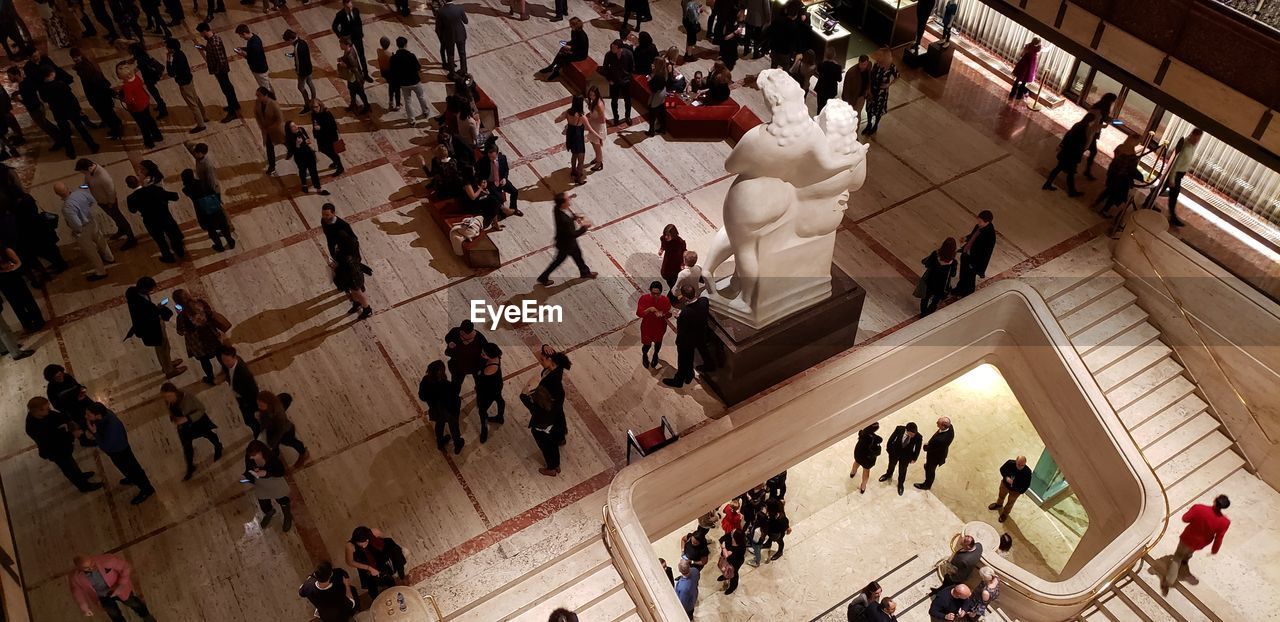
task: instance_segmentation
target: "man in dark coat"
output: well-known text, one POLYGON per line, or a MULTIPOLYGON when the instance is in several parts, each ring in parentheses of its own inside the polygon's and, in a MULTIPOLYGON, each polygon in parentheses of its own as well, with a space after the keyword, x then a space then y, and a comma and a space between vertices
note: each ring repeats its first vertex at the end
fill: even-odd
POLYGON ((37 68, 36 71, 43 71, 42 80, 39 85, 39 95, 47 104, 56 121, 60 141, 68 158, 74 159, 76 155, 72 140, 71 129, 73 125, 91 151, 95 154, 101 149, 90 132, 80 107, 79 100, 70 89, 70 76, 61 71, 47 68, 37 68), (68 77, 65 81, 59 77, 59 73, 68 77))
POLYGON ((356 50, 362 67, 361 71, 364 75, 365 82, 372 83, 372 79, 369 75, 366 54, 363 42, 363 29, 362 20, 359 9, 354 7, 352 0, 343 0, 341 8, 332 21, 331 29, 339 38, 344 37, 348 38, 356 50))
POLYGON ((1033 473, 1031 468, 1027 466, 1027 457, 1017 455, 1016 459, 1008 460, 1002 465, 999 471, 1001 478, 997 500, 988 506, 989 510, 1000 510, 999 522, 1005 522, 1017 499, 1029 489, 1032 479, 1033 473))
POLYGON ((119 140, 123 133, 123 124, 116 112, 116 103, 111 82, 107 79, 97 64, 84 55, 78 48, 72 48, 69 53, 73 61, 73 69, 79 77, 86 100, 109 130, 108 136, 113 140, 119 140))
POLYGON ((1102 121, 1100 114, 1092 109, 1086 116, 1072 126, 1064 136, 1058 148, 1057 159, 1057 165, 1050 173, 1042 186, 1043 190, 1058 190, 1053 183, 1060 172, 1066 174, 1068 194, 1071 198, 1083 195, 1075 186, 1076 169, 1102 121))
POLYGON ((257 399, 259 388, 253 373, 243 359, 239 357, 235 348, 227 344, 218 349, 219 361, 226 371, 228 383, 232 390, 244 422, 250 429, 255 439, 261 433, 261 426, 257 418, 257 399))
POLYGON ((128 211, 141 215, 145 227, 160 251, 160 262, 173 263, 179 258, 185 257, 184 236, 170 210, 169 203, 179 201, 179 195, 164 188, 158 180, 147 179, 145 184, 141 183, 136 176, 127 176, 126 185, 133 191, 127 199, 128 211))
POLYGON ((623 122, 619 120, 618 105, 620 99, 625 103, 625 122, 630 125, 632 108, 630 92, 630 82, 634 67, 634 58, 632 52, 621 39, 615 39, 610 45, 610 50, 606 53, 600 73, 608 80, 613 122, 614 126, 623 122))
POLYGON ((926 462, 924 466, 925 476, 924 482, 915 484, 916 489, 929 490, 933 484, 936 468, 945 463, 949 451, 949 447, 954 439, 954 430, 948 417, 940 417, 937 422, 937 430, 930 438, 923 448, 926 454, 926 462))
POLYGON ((142 340, 143 344, 153 348, 161 368, 166 378, 172 378, 186 371, 180 360, 170 359, 170 346, 163 323, 172 317, 173 312, 163 305, 153 303, 149 297, 156 290, 156 282, 150 277, 141 277, 134 286, 125 291, 125 299, 130 315, 132 326, 127 337, 135 336, 142 340))
POLYGON ((665 385, 677 388, 694 381, 694 354, 703 347, 708 337, 709 325, 709 300, 698 295, 696 288, 690 285, 686 285, 681 288, 679 301, 681 306, 677 319, 676 334, 677 358, 678 362, 676 376, 662 380, 665 385))
POLYGON ((27 405, 28 411, 25 424, 25 432, 35 443, 40 457, 56 464, 71 483, 83 493, 103 488, 103 483, 89 481, 94 472, 82 472, 74 458, 75 425, 66 415, 53 410, 48 399, 43 397, 35 397, 30 399, 27 405))
POLYGON ((325 237, 327 250, 332 261, 337 262, 340 258, 353 257, 358 261, 362 258, 360 248, 359 239, 348 222, 336 215, 336 207, 331 203, 325 203, 321 210, 321 223, 322 231, 325 237))
POLYGON ((477 167, 478 178, 487 180, 490 191, 499 191, 506 195, 509 205, 509 209, 515 216, 523 216, 523 212, 517 206, 519 191, 509 179, 509 168, 508 161, 505 155, 500 153, 496 142, 492 142, 485 147, 485 157, 480 160, 477 167))
POLYGON ((581 278, 595 279, 597 274, 588 267, 583 258, 577 239, 589 229, 570 208, 571 196, 561 191, 555 195, 554 220, 555 230, 554 239, 556 254, 553 260, 537 278, 537 282, 544 286, 551 286, 554 282, 549 278, 550 274, 568 258, 572 258, 579 270, 581 278))
POLYGON ((468 75, 468 69, 466 53, 467 25, 469 21, 463 7, 450 0, 445 0, 438 12, 440 23, 439 31, 442 36, 442 46, 445 56, 442 60, 444 67, 450 74, 454 73, 456 49, 457 60, 462 74, 468 75))
POLYGON ((952 293, 959 297, 969 295, 976 289, 976 277, 986 278, 986 270, 993 252, 996 241, 996 232, 992 223, 994 214, 988 210, 983 210, 978 214, 976 224, 962 240, 959 279, 952 293))
POLYGON ((908 465, 914 463, 918 458, 921 448, 921 439, 915 422, 910 422, 904 425, 897 426, 884 445, 888 459, 888 468, 878 481, 885 482, 889 480, 895 468, 898 468, 897 483, 897 489, 900 496, 904 493, 905 476, 908 465))

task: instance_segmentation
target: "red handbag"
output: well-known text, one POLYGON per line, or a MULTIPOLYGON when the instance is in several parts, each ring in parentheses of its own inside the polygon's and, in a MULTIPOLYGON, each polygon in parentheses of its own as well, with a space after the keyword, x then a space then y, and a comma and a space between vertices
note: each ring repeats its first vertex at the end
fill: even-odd
POLYGON ((333 144, 335 154, 336 153, 345 153, 346 149, 345 141, 340 138, 333 144))

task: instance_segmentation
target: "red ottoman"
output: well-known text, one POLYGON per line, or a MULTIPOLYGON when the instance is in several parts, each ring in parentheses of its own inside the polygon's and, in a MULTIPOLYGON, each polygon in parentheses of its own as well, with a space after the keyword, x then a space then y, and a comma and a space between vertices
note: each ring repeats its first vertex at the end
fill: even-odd
POLYGON ((580 61, 573 62, 563 68, 563 74, 569 84, 573 85, 580 92, 585 93, 589 81, 592 74, 596 73, 598 66, 597 62, 590 58, 587 58, 580 61))
POLYGON ((749 130, 762 123, 756 114, 748 106, 741 106, 729 121, 729 140, 735 143, 739 141, 749 130))
POLYGON ((677 96, 667 98, 667 130, 673 137, 680 138, 714 139, 723 140, 729 136, 729 121, 738 112, 740 105, 732 99, 713 105, 694 105, 685 102, 677 96))

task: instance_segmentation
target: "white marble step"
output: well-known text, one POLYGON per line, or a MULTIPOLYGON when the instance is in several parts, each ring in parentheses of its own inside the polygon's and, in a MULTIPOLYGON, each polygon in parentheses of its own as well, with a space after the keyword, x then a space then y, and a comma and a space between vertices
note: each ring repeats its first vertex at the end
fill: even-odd
MULTIPOLYGON (((1168 594, 1157 596, 1160 600, 1164 602, 1168 609, 1172 609, 1180 620, 1184 622, 1215 622, 1209 617, 1179 589, 1171 589, 1168 594)), ((1159 577, 1153 573, 1151 566, 1147 565, 1139 572, 1135 573, 1137 579, 1143 583, 1149 594, 1160 595, 1159 577)))
POLYGON ((1183 622, 1173 615, 1147 591, 1139 581, 1132 580, 1119 588, 1130 605, 1136 607, 1145 617, 1153 622, 1183 622))
POLYGON ((1081 355, 1086 355, 1098 347, 1106 343, 1118 335, 1147 320, 1148 314, 1136 305, 1131 305, 1122 309, 1113 315, 1082 332, 1071 336, 1070 340, 1081 355))
POLYGON ((1212 431, 1195 443, 1156 467, 1156 474, 1166 489, 1176 484, 1183 479, 1194 475, 1195 471, 1212 460, 1218 455, 1229 448, 1231 444, 1230 439, 1220 432, 1212 431))
POLYGON ((1094 325, 1101 322, 1134 303, 1137 297, 1129 290, 1122 288, 1118 288, 1107 293, 1063 317, 1060 322, 1068 335, 1074 336, 1094 325))
POLYGON ((1125 600, 1112 590, 1109 596, 1098 601, 1099 607, 1106 613, 1108 618, 1115 622, 1151 622, 1143 617, 1125 600))
POLYGON ((1177 402, 1194 391, 1194 387, 1191 382, 1184 377, 1180 376, 1161 386, 1125 408, 1117 408, 1117 414, 1128 429, 1133 429, 1177 402))
POLYGON ((1176 378, 1181 379, 1184 369, 1176 360, 1167 357, 1150 366, 1126 382, 1106 392, 1107 400, 1118 410, 1125 408, 1169 382, 1176 378))
POLYGON ((1187 505, 1209 493, 1216 486, 1244 465, 1243 457, 1233 451, 1228 450, 1220 453, 1209 462, 1172 486, 1166 487, 1166 492, 1169 502, 1171 516, 1179 516, 1187 505))
POLYGON ((505 619, 539 602, 544 596, 558 593, 576 583, 582 578, 603 567, 612 568, 608 552, 601 540, 592 539, 572 550, 565 556, 553 561, 493 592, 484 598, 446 616, 447 621, 492 622, 505 619))
POLYGON ((1158 340, 1160 336, 1158 329, 1148 322, 1141 322, 1121 333, 1105 344, 1098 347, 1083 358, 1086 365, 1095 373, 1105 370, 1108 366, 1126 356, 1136 349, 1158 340))
MULTIPOLYGON (((1197 415, 1171 431, 1159 440, 1143 449, 1143 453, 1154 467, 1158 468, 1174 457, 1187 450, 1210 434, 1218 430, 1219 422, 1211 415, 1203 411, 1197 415)), ((1169 417, 1177 417, 1167 410, 1155 419, 1163 419, 1169 417)))
POLYGON ((587 608, 604 599, 616 589, 621 589, 621 579, 613 565, 610 563, 598 569, 590 575, 575 582, 558 593, 550 595, 540 602, 512 617, 502 619, 514 622, 546 622, 552 611, 561 607, 574 611, 587 608))
POLYGON ((582 621, 588 620, 606 622, 611 622, 625 617, 629 614, 636 611, 637 606, 623 585, 619 583, 615 589, 604 598, 589 606, 576 611, 582 621))
POLYGON ((1123 358, 1101 371, 1093 372, 1100 387, 1105 391, 1110 391, 1158 363, 1169 355, 1171 350, 1161 342, 1157 341, 1133 351, 1123 358))
POLYGON ((1196 393, 1189 393, 1167 408, 1131 430, 1134 439, 1140 447, 1145 448, 1156 442, 1175 429, 1207 409, 1207 405, 1196 393))
POLYGON ((899 622, 909 622, 913 620, 930 620, 927 614, 930 604, 929 591, 941 584, 937 574, 931 571, 934 560, 919 564, 923 560, 918 559, 912 564, 916 569, 910 577, 902 576, 901 581, 890 584, 881 583, 885 593, 891 595, 898 604, 899 612, 919 601, 925 600, 899 616, 899 622), (921 578, 927 570, 929 574, 921 578), (910 580, 910 585, 904 584, 910 580))
POLYGON ((1078 286, 1063 292, 1049 300, 1049 307, 1056 317, 1064 317, 1088 303, 1124 285, 1124 278, 1113 270, 1109 270, 1085 281, 1078 286))

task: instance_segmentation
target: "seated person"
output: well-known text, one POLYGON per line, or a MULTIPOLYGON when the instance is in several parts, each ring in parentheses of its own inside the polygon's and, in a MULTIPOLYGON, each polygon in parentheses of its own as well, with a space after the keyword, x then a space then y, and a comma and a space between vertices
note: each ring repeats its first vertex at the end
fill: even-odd
POLYGON ((464 100, 458 112, 457 123, 457 134, 463 143, 467 144, 474 148, 479 147, 482 143, 481 123, 476 115, 472 102, 464 100))
POLYGON ((581 61, 587 58, 589 54, 587 33, 583 29, 584 24, 580 18, 575 17, 570 19, 571 32, 569 41, 562 44, 560 49, 549 65, 538 72, 540 74, 547 74, 547 80, 553 80, 558 78, 560 70, 569 63, 581 61))
POLYGON ((679 67, 680 52, 677 48, 673 46, 664 53, 664 58, 667 65, 668 84, 667 87, 670 92, 679 94, 685 92, 688 86, 688 79, 680 72, 679 67))
POLYGON ((716 105, 728 100, 730 96, 730 86, 733 76, 721 60, 716 62, 707 81, 707 90, 699 96, 705 105, 716 105))
POLYGON ((499 192, 491 192, 486 179, 473 179, 466 182, 463 188, 466 198, 466 212, 482 216, 484 223, 484 227, 496 230, 503 229, 496 221, 502 198, 499 192))
POLYGON ((432 179, 426 186, 435 190, 437 199, 455 199, 463 196, 463 176, 457 162, 453 157, 445 141, 448 138, 442 135, 429 166, 424 166, 424 170, 432 179))
POLYGON ((702 71, 696 71, 693 78, 689 84, 689 89, 696 93, 707 89, 707 82, 702 71))

